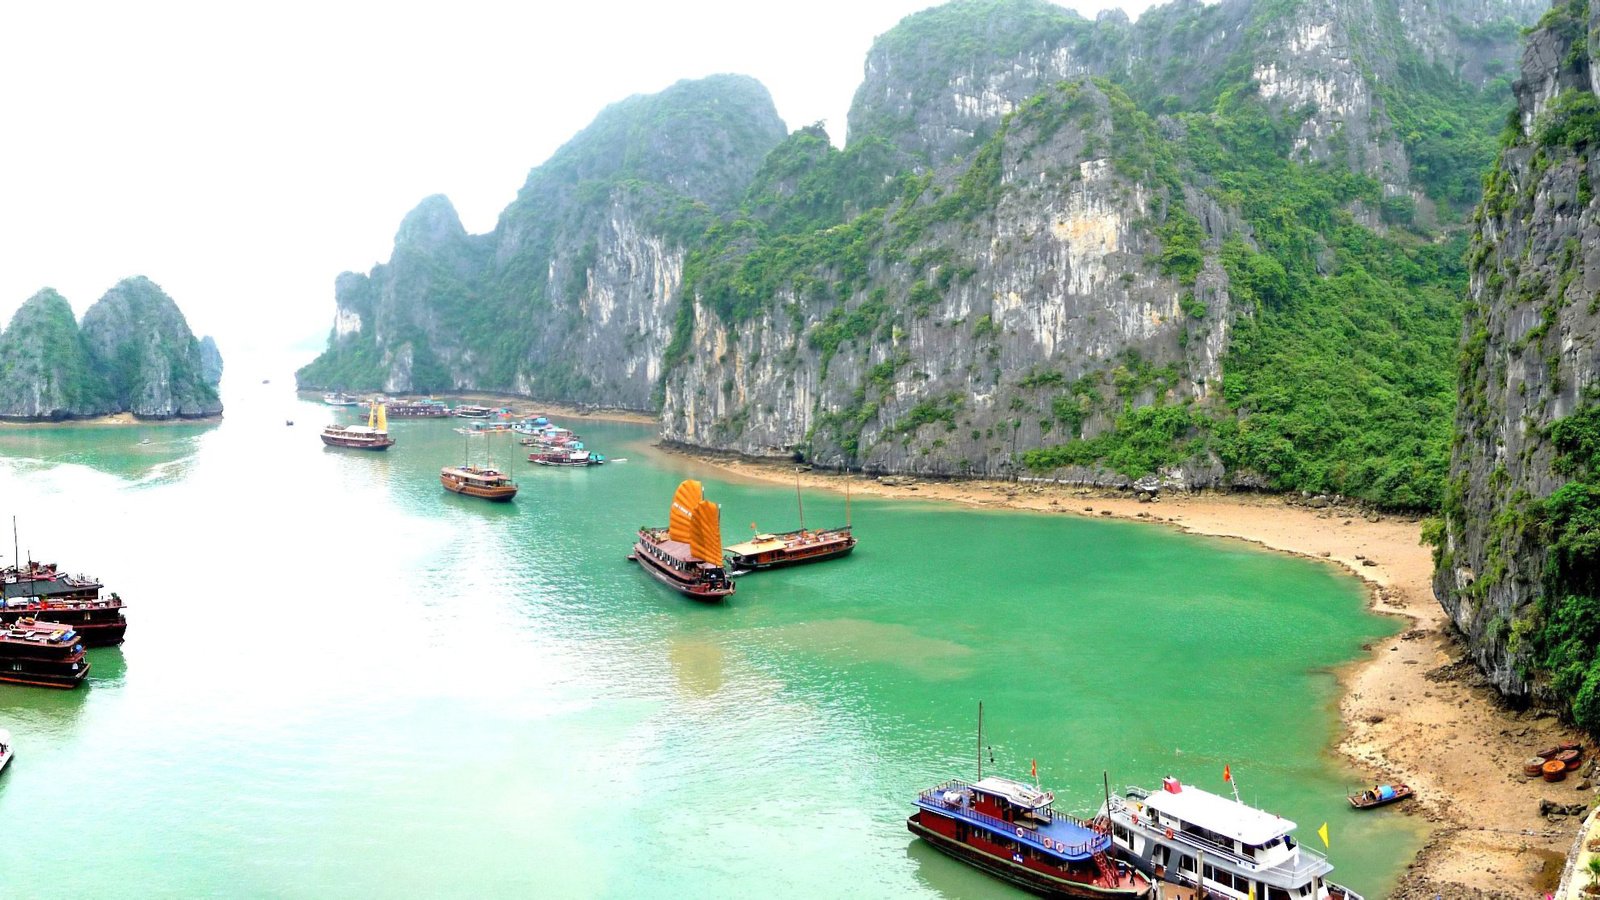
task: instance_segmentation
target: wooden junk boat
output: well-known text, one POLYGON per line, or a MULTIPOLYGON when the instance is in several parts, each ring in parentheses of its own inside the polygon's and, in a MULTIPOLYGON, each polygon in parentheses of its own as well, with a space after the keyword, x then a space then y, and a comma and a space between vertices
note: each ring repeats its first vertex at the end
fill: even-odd
POLYGON ((719 508, 704 498, 700 481, 686 480, 677 487, 669 511, 669 526, 665 528, 641 527, 633 551, 628 558, 639 563, 642 569, 664 585, 692 599, 710 602, 718 601, 734 593, 734 585, 723 566, 719 508))
POLYGON ((9 626, 24 618, 43 618, 69 626, 77 630, 85 645, 91 647, 116 645, 124 640, 127 624, 124 614, 125 603, 115 591, 102 596, 103 584, 87 575, 71 575, 58 571, 57 565, 29 561, 24 568, 8 567, 0 572, 0 626, 9 626))
POLYGON ((799 492, 798 472, 796 478, 797 502, 799 506, 800 529, 783 533, 758 533, 750 540, 727 547, 725 551, 730 567, 738 574, 839 558, 852 552, 857 542, 849 522, 849 493, 846 494, 846 522, 845 526, 817 531, 805 529, 802 501, 799 492))
POLYGON ((1410 798, 1414 795, 1413 789, 1402 783, 1395 784, 1381 784, 1348 797, 1350 804, 1357 809, 1371 809, 1410 798))
POLYGON ((90 664, 84 657, 85 646, 80 636, 71 626, 29 618, 24 618, 0 627, 0 682, 62 688, 75 688, 89 672, 90 664))
POLYGON ((396 442, 388 435, 385 405, 376 402, 370 406, 367 426, 353 425, 349 426, 329 425, 321 433, 322 442, 328 446, 378 451, 386 450, 396 442))
POLYGON ((981 708, 980 704, 979 777, 974 783, 952 780, 921 792, 915 801, 918 810, 907 819, 908 830, 942 852, 1029 891, 1046 896, 1076 898, 1151 898, 1153 886, 1152 879, 1109 855, 1113 845, 1107 822, 1089 823, 1054 809, 1052 793, 1019 781, 982 774, 981 708))
POLYGON ((518 492, 518 486, 509 475, 492 467, 486 448, 484 466, 470 465, 470 453, 466 452, 466 441, 475 435, 486 436, 489 432, 479 432, 466 429, 458 429, 464 436, 464 463, 460 466, 446 466, 441 469, 440 479, 443 487, 454 493, 494 501, 511 501, 518 492))

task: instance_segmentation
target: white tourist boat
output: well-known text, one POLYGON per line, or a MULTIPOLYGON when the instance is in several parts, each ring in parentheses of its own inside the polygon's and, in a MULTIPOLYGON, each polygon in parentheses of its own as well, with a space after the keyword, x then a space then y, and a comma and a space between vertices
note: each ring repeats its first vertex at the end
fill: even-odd
POLYGON ((1333 867, 1325 856, 1297 843, 1291 834, 1297 824, 1229 797, 1214 794, 1168 777, 1157 792, 1129 786, 1124 797, 1110 796, 1100 814, 1110 818, 1114 846, 1118 855, 1144 872, 1169 883, 1193 886, 1202 878, 1209 897, 1238 900, 1363 900, 1356 892, 1326 880, 1333 867))
POLYGON ((10 761, 13 755, 11 734, 7 731, 0 728, 0 773, 3 773, 10 761))

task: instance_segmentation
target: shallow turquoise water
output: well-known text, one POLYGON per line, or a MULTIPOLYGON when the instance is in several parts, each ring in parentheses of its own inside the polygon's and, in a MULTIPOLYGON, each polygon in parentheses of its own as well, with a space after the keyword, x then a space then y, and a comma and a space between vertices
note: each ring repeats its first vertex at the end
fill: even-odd
MULTIPOLYGON (((576 426, 594 448, 627 462, 576 472, 515 464, 523 493, 503 507, 444 494, 436 470, 463 455, 451 422, 391 422, 399 444, 385 455, 323 449, 315 431, 339 413, 268 384, 230 389, 222 426, 0 430, 0 494, 21 520, 24 552, 98 574, 130 601, 128 643, 92 653, 91 685, 72 694, 0 685, 0 725, 14 732, 19 754, 0 780, 0 827, 24 828, 31 839, 0 842, 0 892, 8 896, 639 896, 1022 896, 912 841, 903 824, 916 790, 974 771, 974 705, 983 699, 996 770, 1026 777, 1031 759, 1066 808, 1093 809, 1106 770, 1113 785, 1155 783, 1168 772, 1220 792, 1226 762, 1250 799, 1299 822, 1303 841, 1328 820, 1339 879, 1380 898, 1421 837, 1402 816, 1353 814, 1342 797, 1358 780, 1333 758, 1335 668, 1393 626, 1366 613, 1358 583, 1314 563, 1132 524, 875 501, 852 504, 861 548, 847 561, 746 577, 726 607, 695 605, 651 583, 624 560, 636 525, 662 522, 676 480, 694 473, 723 507, 725 536, 794 526, 793 491, 723 481, 649 446, 649 429, 583 421, 576 426)), ((842 520, 842 496, 806 495, 808 524, 842 520)))

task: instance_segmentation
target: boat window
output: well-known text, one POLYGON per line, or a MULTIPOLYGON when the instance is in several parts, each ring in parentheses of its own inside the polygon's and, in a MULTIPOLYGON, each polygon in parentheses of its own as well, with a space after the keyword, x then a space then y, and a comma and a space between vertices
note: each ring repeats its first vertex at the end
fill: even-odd
POLYGON ((1290 900, 1290 894, 1284 888, 1278 887, 1268 887, 1266 895, 1266 900, 1290 900))

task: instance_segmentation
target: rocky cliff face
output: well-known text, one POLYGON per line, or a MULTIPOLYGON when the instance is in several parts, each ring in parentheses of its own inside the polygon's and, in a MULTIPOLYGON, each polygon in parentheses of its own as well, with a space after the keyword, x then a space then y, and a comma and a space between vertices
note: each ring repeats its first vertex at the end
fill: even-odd
POLYGON ((467 235, 442 197, 425 201, 403 225, 389 264, 339 278, 331 349, 300 374, 301 386, 404 390, 481 389, 663 412, 663 436, 697 446, 886 471, 1015 473, 1115 483, 1155 472, 1184 483, 1336 491, 1392 506, 1435 507, 1443 493, 1464 224, 1509 105, 1510 64, 1536 0, 1222 0, 1182 0, 1149 10, 1136 23, 1117 13, 1090 22, 1043 0, 959 0, 910 17, 875 42, 851 114, 848 146, 839 151, 814 127, 784 138, 765 92, 748 79, 713 78, 614 106, 534 173, 491 235, 467 235))
POLYGON ((53 290, 42 290, 18 309, 0 342, 0 418, 57 420, 125 412, 151 419, 203 417, 222 413, 213 382, 207 379, 201 348, 176 305, 157 285, 140 276, 122 281, 87 311, 80 329, 66 300, 53 290))
POLYGON ((224 367, 223 359, 217 344, 212 336, 208 335, 201 338, 200 343, 202 377, 206 384, 216 387, 220 384, 224 367))
POLYGON ((1600 175, 1600 107, 1588 52, 1600 19, 1584 2, 1561 2, 1529 37, 1516 90, 1518 110, 1508 129, 1500 162, 1488 178, 1472 246, 1469 306, 1460 355, 1460 395, 1443 532, 1438 535, 1436 593, 1469 642, 1474 658, 1502 691, 1514 697, 1558 701, 1591 730, 1600 724, 1600 549, 1600 356, 1600 210, 1591 187, 1600 175))
POLYGON ((0 415, 7 418, 57 420, 78 416, 102 415, 112 411, 103 380, 93 367, 70 305, 58 292, 47 288, 34 295, 17 310, 0 341, 0 415))
POLYGON ((616 103, 532 174, 490 235, 467 235, 445 197, 427 198, 402 223, 390 261, 365 275, 346 273, 336 283, 337 310, 330 350, 298 375, 302 387, 379 388, 393 392, 462 389, 488 390, 636 409, 649 409, 662 377, 661 359, 674 320, 686 246, 743 191, 767 152, 782 139, 785 130, 764 88, 747 77, 717 76, 616 103))

